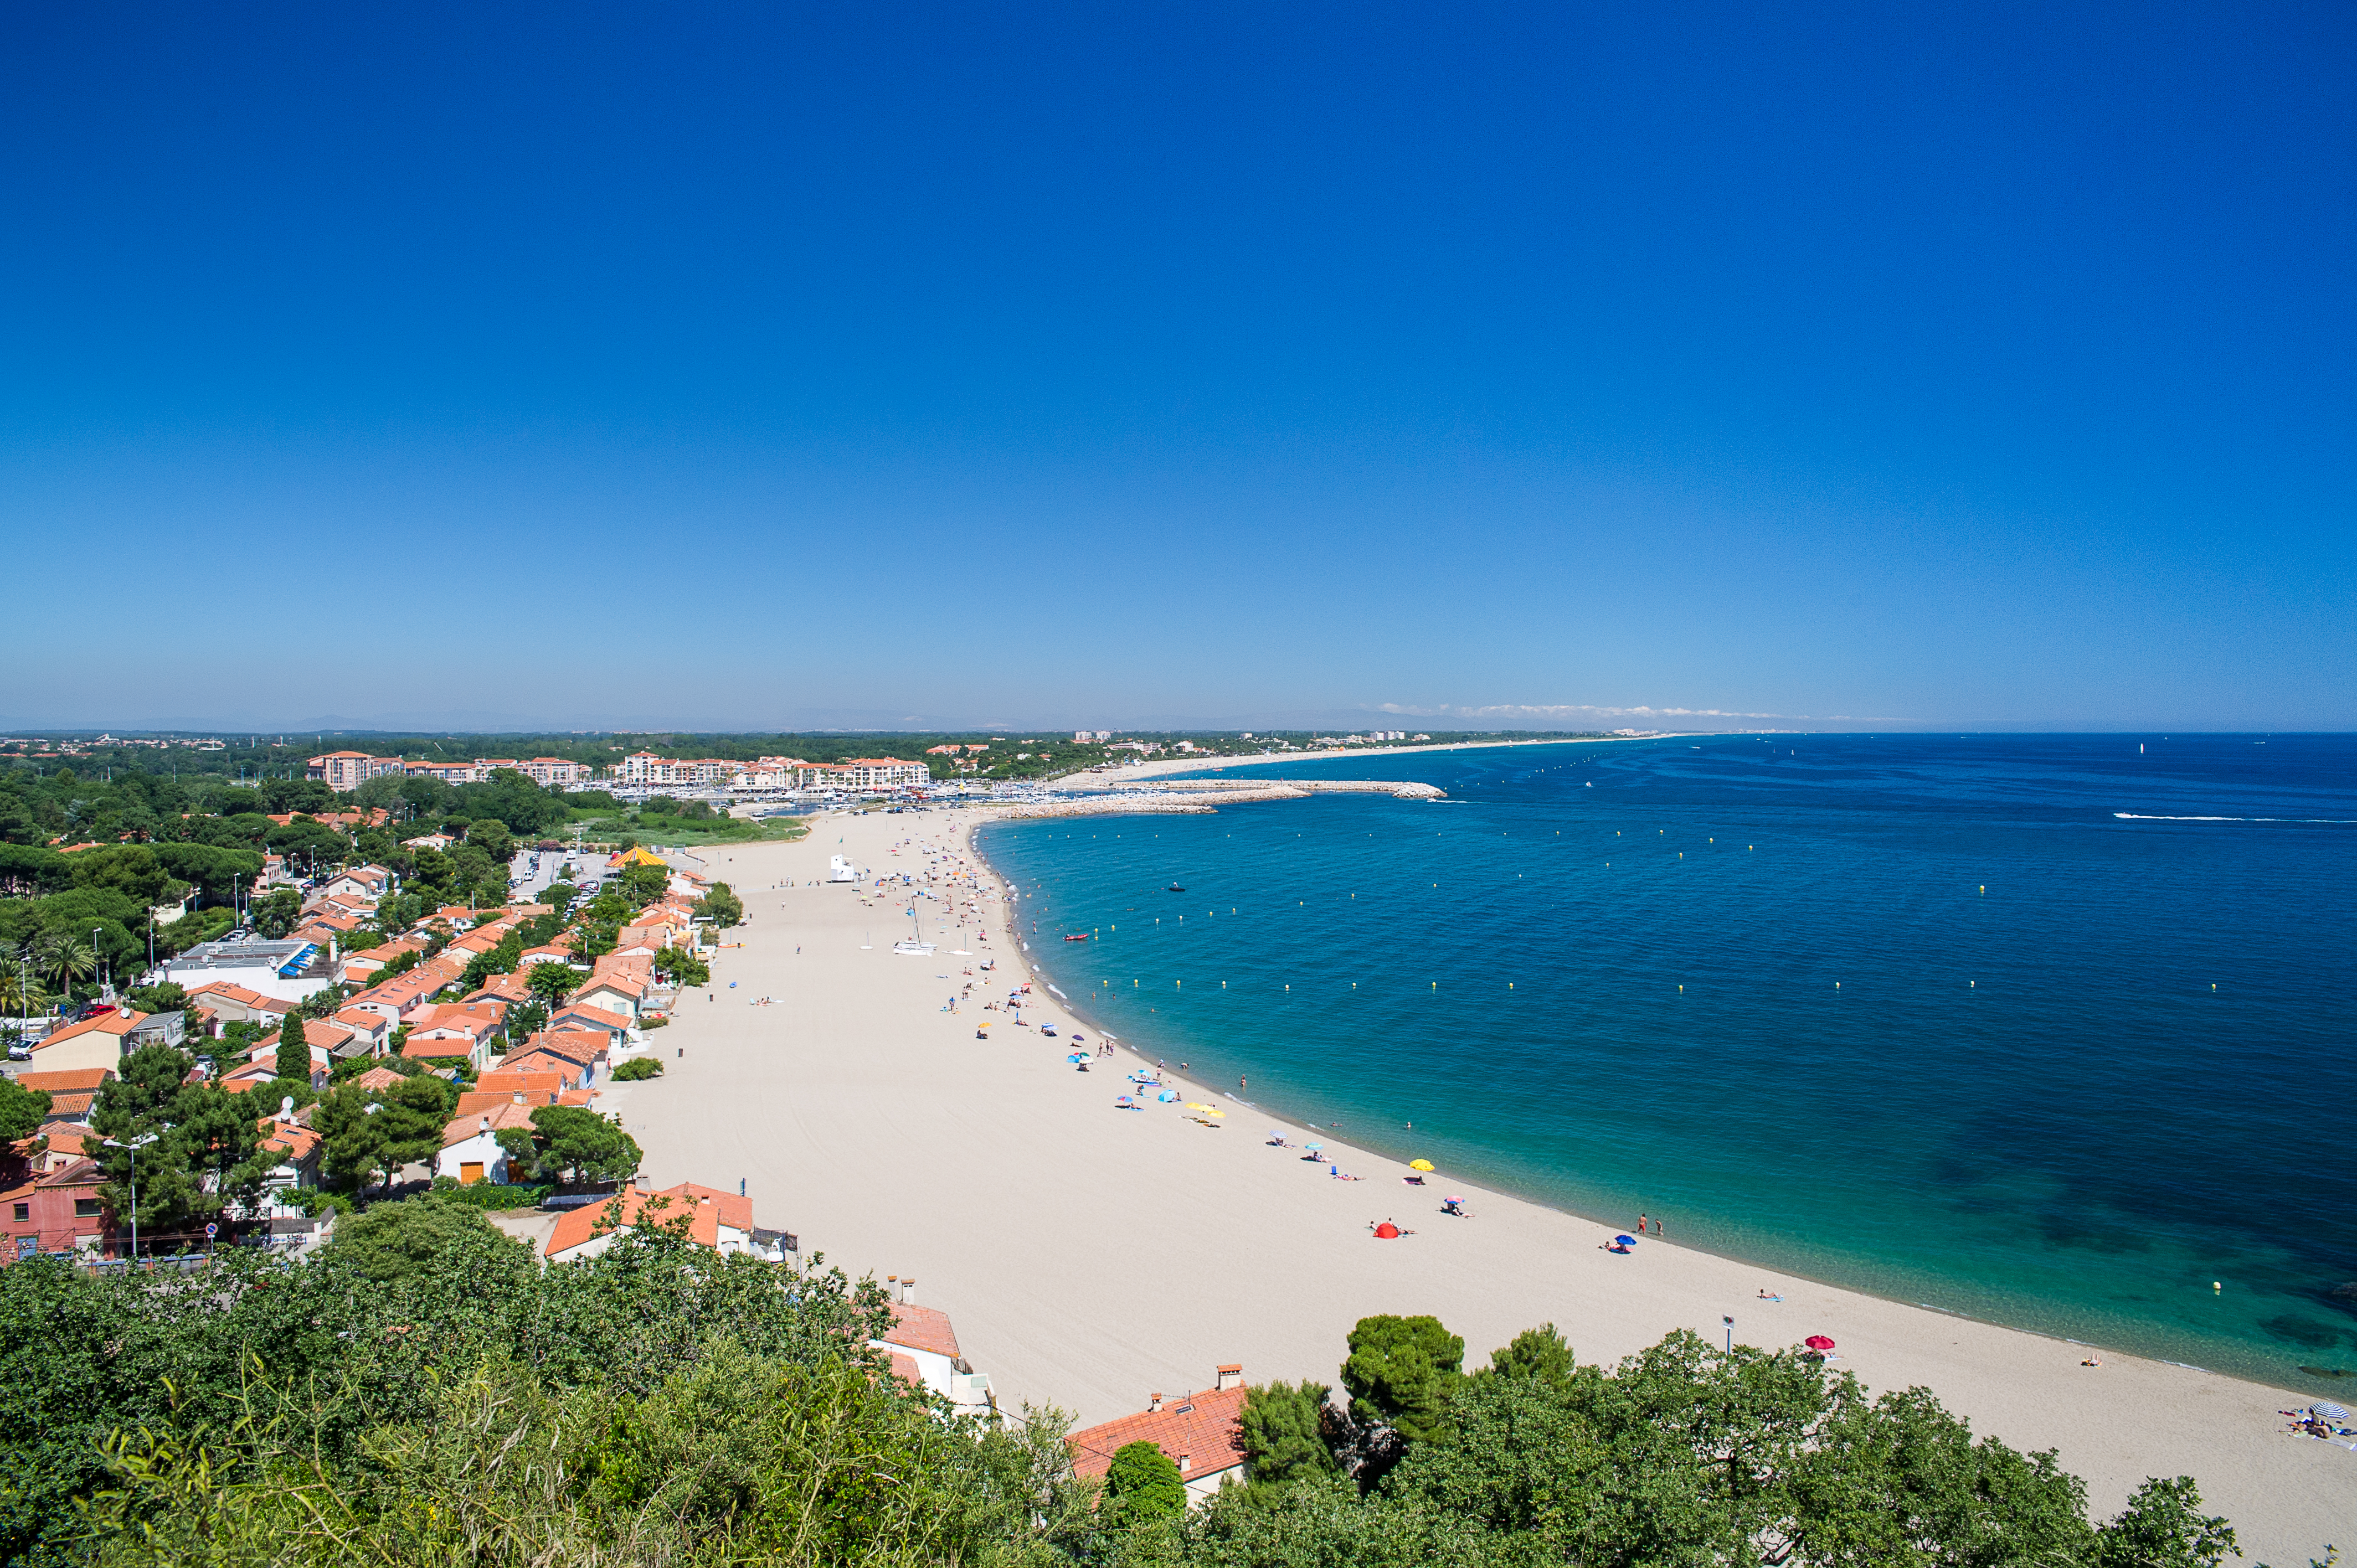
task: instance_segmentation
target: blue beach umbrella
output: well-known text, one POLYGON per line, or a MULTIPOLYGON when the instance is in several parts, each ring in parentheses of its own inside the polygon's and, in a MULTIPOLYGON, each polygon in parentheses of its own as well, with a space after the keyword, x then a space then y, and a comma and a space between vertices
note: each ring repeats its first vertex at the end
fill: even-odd
POLYGON ((1615 1240, 1617 1244, 1623 1246, 1634 1246, 1634 1241, 1630 1236, 1623 1234, 1616 1236, 1615 1240))
POLYGON ((1173 1102, 1178 1099, 1176 1090, 1165 1089, 1157 1095, 1157 1101, 1163 1102, 1173 1102))

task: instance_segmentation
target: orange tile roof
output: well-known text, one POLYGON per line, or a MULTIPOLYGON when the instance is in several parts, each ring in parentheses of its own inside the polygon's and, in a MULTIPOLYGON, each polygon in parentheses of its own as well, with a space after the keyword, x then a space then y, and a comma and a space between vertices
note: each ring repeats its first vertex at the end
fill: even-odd
POLYGON ((19 1073, 15 1079, 21 1088, 52 1093, 93 1092, 106 1080, 115 1076, 112 1069, 102 1068, 19 1073))
POLYGON ((890 1305, 896 1326, 883 1337, 886 1342, 957 1359, 961 1354, 948 1315, 934 1308, 898 1303, 890 1305))
POLYGON ((470 1112, 462 1104, 458 1112, 446 1126, 441 1142, 445 1148, 479 1135, 487 1122, 491 1132, 516 1129, 529 1129, 531 1107, 516 1104, 511 1100, 502 1099, 495 1105, 470 1112))
POLYGON ((34 1043, 33 1049, 38 1052, 68 1040, 102 1033, 119 1038, 127 1035, 150 1015, 135 1010, 112 1009, 59 1030, 34 1043))
POLYGON ((1244 1455, 1240 1423, 1245 1391, 1240 1386, 1222 1391, 1198 1392, 1180 1400, 1166 1401, 1161 1412, 1134 1413, 1069 1435, 1075 1476, 1103 1476, 1118 1449, 1135 1441, 1152 1442, 1181 1467, 1182 1477, 1190 1480, 1243 1464, 1244 1455))
POLYGON ((405 1076, 388 1068, 373 1068, 356 1076, 348 1081, 367 1090, 381 1092, 405 1081, 405 1076))
POLYGON ((519 1091, 533 1096, 557 1092, 563 1086, 563 1075, 555 1072, 537 1072, 502 1068, 483 1073, 477 1080, 477 1090, 483 1092, 497 1092, 504 1095, 519 1091))
POLYGON ((289 1010, 290 1004, 227 981, 217 981, 196 988, 187 993, 191 1001, 210 995, 249 1009, 264 1009, 283 1014, 289 1010))

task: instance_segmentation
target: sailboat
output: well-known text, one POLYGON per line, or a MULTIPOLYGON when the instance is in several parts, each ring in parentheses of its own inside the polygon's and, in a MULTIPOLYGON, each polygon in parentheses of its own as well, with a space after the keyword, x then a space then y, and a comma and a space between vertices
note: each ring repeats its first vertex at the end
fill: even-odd
POLYGON ((912 902, 908 913, 917 922, 915 938, 897 940, 891 949, 894 953, 905 956, 928 956, 935 951, 937 944, 921 940, 921 918, 912 902))

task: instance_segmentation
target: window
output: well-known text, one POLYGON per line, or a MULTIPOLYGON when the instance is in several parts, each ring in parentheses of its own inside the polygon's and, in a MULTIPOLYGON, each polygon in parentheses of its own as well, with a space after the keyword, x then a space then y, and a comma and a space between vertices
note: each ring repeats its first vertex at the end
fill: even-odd
POLYGON ((16 1221, 29 1220, 29 1202, 19 1202, 13 1205, 13 1219, 16 1221))
POLYGON ((89 1218, 98 1218, 101 1214, 101 1201, 93 1197, 75 1199, 75 1217, 79 1219, 89 1218))

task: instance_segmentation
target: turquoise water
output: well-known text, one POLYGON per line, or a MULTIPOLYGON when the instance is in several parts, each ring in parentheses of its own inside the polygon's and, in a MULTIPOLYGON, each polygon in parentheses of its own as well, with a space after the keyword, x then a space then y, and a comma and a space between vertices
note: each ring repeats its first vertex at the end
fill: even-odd
POLYGON ((2357 739, 2346 736, 1817 736, 1546 746, 1227 769, 1226 776, 1420 779, 1448 790, 1447 804, 1345 795, 1225 808, 1216 814, 999 823, 982 838, 987 858, 1026 892, 1020 916, 1047 976, 1108 1031, 1267 1109, 1460 1177, 1623 1224, 1647 1211, 1685 1242, 1903 1300, 2322 1392, 2357 1389, 2357 1076, 2351 984, 2357 972, 2357 739))

